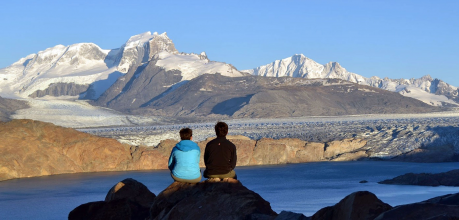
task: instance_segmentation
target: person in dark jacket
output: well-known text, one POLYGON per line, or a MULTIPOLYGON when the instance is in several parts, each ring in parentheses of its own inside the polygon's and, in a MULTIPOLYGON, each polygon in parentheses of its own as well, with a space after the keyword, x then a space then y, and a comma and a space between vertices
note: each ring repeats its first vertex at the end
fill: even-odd
POLYGON ((228 125, 223 122, 218 122, 215 126, 215 130, 217 137, 213 140, 207 143, 205 150, 204 156, 204 160, 206 167, 206 169, 203 176, 207 178, 232 178, 237 179, 237 176, 234 170, 237 161, 236 148, 234 144, 225 138, 228 133, 228 125))
POLYGON ((189 128, 185 128, 180 130, 180 134, 181 140, 172 150, 169 158, 168 167, 170 169, 172 178, 176 181, 182 182, 193 183, 197 183, 201 181, 201 171, 199 166, 200 156, 200 149, 196 143, 192 141, 192 130, 189 128))

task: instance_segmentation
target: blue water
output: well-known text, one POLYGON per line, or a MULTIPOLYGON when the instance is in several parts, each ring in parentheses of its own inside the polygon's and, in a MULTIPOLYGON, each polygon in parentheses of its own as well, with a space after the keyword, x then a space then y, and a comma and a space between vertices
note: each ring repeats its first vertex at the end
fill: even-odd
MULTIPOLYGON (((352 192, 366 190, 374 193, 383 201, 393 206, 421 201, 440 195, 459 192, 459 187, 443 187, 403 186, 378 184, 376 182, 410 172, 418 173, 423 172, 437 173, 459 168, 459 163, 440 163, 430 164, 390 162, 362 161, 360 162, 328 162, 269 166, 245 167, 237 167, 238 178, 246 187, 258 193, 266 200, 270 202, 274 211, 278 212, 285 210, 301 213, 310 216, 323 207, 333 205, 352 192), (369 183, 358 183, 362 180, 367 180, 369 183)), ((167 170, 154 171, 112 172, 56 175, 52 176, 11 180, 0 182, 0 219, 66 219, 70 211, 79 205, 87 202, 104 200, 106 194, 110 188, 118 182, 126 178, 133 178, 145 184, 156 195, 173 182, 167 170)))

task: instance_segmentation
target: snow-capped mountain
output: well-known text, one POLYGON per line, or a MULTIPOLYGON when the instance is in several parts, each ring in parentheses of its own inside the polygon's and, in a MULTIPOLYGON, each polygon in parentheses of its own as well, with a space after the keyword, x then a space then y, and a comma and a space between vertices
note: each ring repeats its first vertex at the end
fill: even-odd
POLYGON ((227 76, 239 76, 243 75, 231 65, 219 62, 211 62, 203 52, 201 55, 180 53, 176 49, 172 41, 165 33, 162 34, 147 32, 132 37, 118 49, 105 50, 92 43, 81 43, 68 46, 58 45, 23 58, 9 66, 0 70, 0 96, 4 97, 15 98, 38 97, 47 95, 58 96, 78 96, 91 99, 96 99, 112 85, 120 77, 127 73, 132 68, 136 68, 152 60, 156 60, 159 66, 169 70, 181 70, 182 80, 187 80, 206 73, 220 73, 227 76))
POLYGON ((392 79, 386 78, 382 79, 376 76, 368 78, 362 76, 348 71, 336 62, 330 62, 324 65, 318 63, 313 60, 306 57, 302 54, 298 54, 281 60, 277 60, 269 64, 248 70, 243 70, 240 72, 246 72, 253 75, 272 77, 282 77, 286 76, 312 79, 315 78, 336 78, 345 80, 364 85, 368 85, 394 92, 397 92, 405 96, 415 98, 433 106, 458 105, 459 101, 458 93, 459 89, 444 82, 438 79, 433 79, 429 76, 425 76, 419 79, 392 79))
POLYGON ((81 43, 68 46, 58 45, 28 56, 20 60, 8 67, 0 70, 0 95, 6 97, 26 97, 38 90, 46 89, 50 84, 57 83, 70 83, 85 84, 94 82, 100 80, 106 79, 110 73, 116 71, 111 64, 104 63, 111 50, 103 50, 95 44, 89 43, 81 43))

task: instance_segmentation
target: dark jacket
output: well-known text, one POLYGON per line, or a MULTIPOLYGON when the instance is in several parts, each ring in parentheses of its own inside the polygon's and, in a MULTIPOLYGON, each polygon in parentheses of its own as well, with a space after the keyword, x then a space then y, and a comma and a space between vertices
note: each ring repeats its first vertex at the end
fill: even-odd
POLYGON ((205 150, 204 156, 204 160, 206 167, 206 171, 208 175, 213 175, 224 174, 228 173, 235 168, 237 160, 236 149, 235 145, 224 137, 217 137, 217 138, 207 143, 205 150))

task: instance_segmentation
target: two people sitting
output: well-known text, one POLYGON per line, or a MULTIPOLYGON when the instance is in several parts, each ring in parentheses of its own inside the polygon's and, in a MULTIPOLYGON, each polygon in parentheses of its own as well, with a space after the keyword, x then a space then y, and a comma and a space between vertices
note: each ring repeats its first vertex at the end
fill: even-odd
MULTIPOLYGON (((207 143, 204 155, 204 160, 206 167, 203 177, 208 178, 238 178, 234 170, 237 160, 236 149, 235 145, 225 138, 228 133, 228 125, 223 122, 218 122, 215 126, 215 130, 217 138, 207 143)), ((188 128, 185 128, 180 130, 181 141, 172 149, 168 165, 172 177, 175 181, 191 183, 197 183, 201 181, 201 171, 199 166, 200 156, 200 148, 196 143, 192 141, 192 130, 188 128)))

